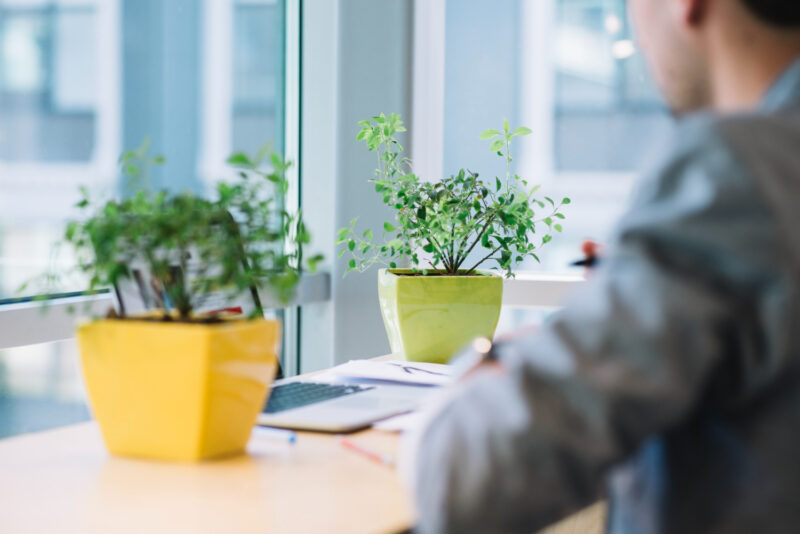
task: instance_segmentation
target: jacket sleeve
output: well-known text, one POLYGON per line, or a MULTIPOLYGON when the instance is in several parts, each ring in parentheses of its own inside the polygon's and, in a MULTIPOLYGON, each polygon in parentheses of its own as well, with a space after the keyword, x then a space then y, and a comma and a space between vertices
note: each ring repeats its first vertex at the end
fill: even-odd
MULTIPOLYGON (((479 533, 532 532, 598 499, 607 469, 629 456, 648 438, 683 422, 707 394, 717 377, 744 375, 749 362, 760 362, 763 381, 776 370, 764 341, 765 320, 760 313, 759 295, 781 290, 780 260, 770 254, 780 248, 766 205, 718 127, 692 125, 681 130, 670 158, 645 180, 600 269, 562 311, 539 333, 497 345, 506 372, 483 376, 450 392, 449 401, 436 411, 417 441, 414 474, 415 497, 422 533, 479 533)), ((744 384, 734 386, 744 395, 744 384)))

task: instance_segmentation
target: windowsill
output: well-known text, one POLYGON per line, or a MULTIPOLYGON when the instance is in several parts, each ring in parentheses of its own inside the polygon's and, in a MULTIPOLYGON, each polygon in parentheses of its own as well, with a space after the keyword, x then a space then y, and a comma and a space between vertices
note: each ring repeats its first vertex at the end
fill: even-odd
MULTIPOLYGON (((73 297, 49 301, 46 308, 43 302, 23 302, 0 306, 0 350, 7 348, 44 343, 72 338, 75 332, 76 323, 83 317, 102 317, 114 303, 114 297, 110 292, 98 295, 73 297)), ((287 304, 283 304, 267 291, 259 292, 264 309, 275 309, 306 305, 330 300, 330 275, 326 273, 302 275, 294 298, 287 304)))
POLYGON ((585 282, 585 277, 578 275, 529 272, 519 272, 514 279, 505 279, 504 286, 503 306, 512 307, 530 307, 553 308, 561 307, 570 295, 585 282))

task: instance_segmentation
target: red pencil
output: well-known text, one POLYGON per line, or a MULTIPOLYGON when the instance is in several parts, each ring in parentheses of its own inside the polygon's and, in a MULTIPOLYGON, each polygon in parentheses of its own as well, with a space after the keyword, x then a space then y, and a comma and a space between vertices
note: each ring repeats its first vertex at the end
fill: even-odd
POLYGON ((390 467, 394 466, 394 461, 390 454, 382 454, 364 447, 341 435, 339 439, 340 444, 346 448, 363 456, 377 463, 390 467))

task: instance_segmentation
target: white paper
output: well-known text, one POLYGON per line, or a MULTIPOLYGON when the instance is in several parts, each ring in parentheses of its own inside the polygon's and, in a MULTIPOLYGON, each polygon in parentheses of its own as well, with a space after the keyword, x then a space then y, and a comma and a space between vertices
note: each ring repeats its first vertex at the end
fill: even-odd
POLYGON ((344 379, 369 380, 428 386, 444 386, 450 384, 453 380, 453 369, 448 365, 395 360, 387 361, 353 360, 334 368, 325 373, 326 377, 336 377, 344 379))
POLYGON ((418 411, 396 416, 374 423, 372 429, 388 432, 402 433, 412 428, 418 424, 421 419, 423 414, 418 411))

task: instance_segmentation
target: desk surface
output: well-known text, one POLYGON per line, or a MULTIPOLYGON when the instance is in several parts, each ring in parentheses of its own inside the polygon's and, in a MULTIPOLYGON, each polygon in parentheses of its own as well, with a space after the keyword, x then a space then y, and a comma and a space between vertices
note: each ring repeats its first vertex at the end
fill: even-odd
MULTIPOLYGON (((162 533, 325 533, 330 532, 387 533, 400 531, 410 523, 411 510, 394 470, 371 462, 341 447, 332 436, 302 433, 294 445, 271 436, 254 435, 244 456, 198 464, 163 463, 110 457, 104 449, 97 426, 89 423, 0 441, 0 532, 162 533)), ((390 453, 395 451, 397 437, 374 431, 352 437, 361 443, 390 453)))
MULTIPOLYGON (((395 472, 341 447, 333 436, 300 433, 294 446, 271 436, 254 435, 244 456, 199 464, 172 464, 110 457, 104 450, 96 424, 88 423, 0 441, 0 532, 17 533, 37 532, 92 533, 276 533, 341 533, 387 534, 401 531, 411 523, 411 507, 395 472)), ((547 531, 547 534, 601 534, 604 510, 598 505, 547 531)), ((373 430, 353 435, 355 441, 387 453, 396 453, 398 437, 373 430)))
MULTIPOLYGON (((333 435, 298 433, 297 443, 291 444, 276 437, 254 434, 245 455, 197 464, 165 463, 112 457, 105 451, 97 424, 87 423, 55 430, 0 440, 0 533, 140 533, 201 534, 210 533, 331 534, 392 534, 407 529, 413 522, 413 510, 395 470, 370 461, 342 447, 333 435)), ((600 503, 546 530, 544 534, 602 534, 604 527, 605 507, 600 503)), ((400 436, 370 429, 351 436, 354 441, 379 452, 396 455, 400 436)))

